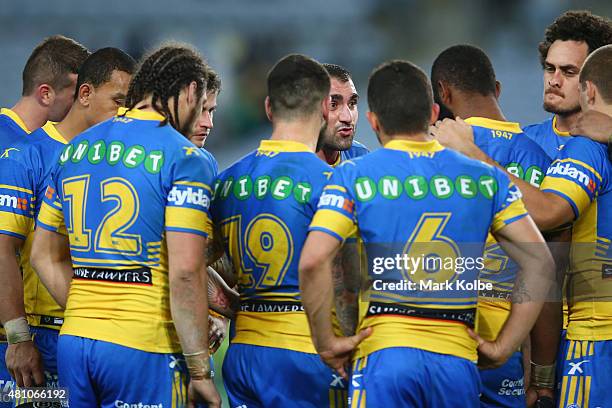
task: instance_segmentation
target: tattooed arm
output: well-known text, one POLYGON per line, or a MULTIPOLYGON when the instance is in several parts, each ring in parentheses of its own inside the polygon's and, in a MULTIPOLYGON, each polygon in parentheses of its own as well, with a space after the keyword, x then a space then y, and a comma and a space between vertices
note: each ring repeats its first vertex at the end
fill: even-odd
POLYGON ((346 242, 334 259, 332 266, 332 272, 334 288, 334 294, 336 315, 343 335, 348 336, 355 334, 358 322, 358 298, 360 286, 360 260, 357 242, 346 242))
POLYGON ((531 330, 541 310, 554 277, 554 262, 543 238, 531 218, 526 216, 502 228, 494 234, 504 250, 518 265, 520 269, 517 274, 512 295, 512 306, 510 315, 498 337, 494 342, 487 342, 471 331, 472 337, 478 342, 479 356, 479 365, 483 368, 489 368, 496 367, 502 364, 515 352, 531 330))

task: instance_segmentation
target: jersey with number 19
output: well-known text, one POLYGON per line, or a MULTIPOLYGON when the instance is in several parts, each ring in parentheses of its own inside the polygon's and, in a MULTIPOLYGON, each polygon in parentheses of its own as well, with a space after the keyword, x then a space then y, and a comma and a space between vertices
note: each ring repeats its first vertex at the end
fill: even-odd
POLYGON ((172 359, 181 349, 170 311, 168 257, 164 240, 165 231, 187 232, 207 237, 211 232, 209 208, 213 178, 211 164, 199 150, 169 125, 159 126, 164 118, 157 113, 133 109, 119 111, 117 116, 86 131, 71 141, 60 155, 38 219, 38 226, 53 231, 58 231, 64 222, 68 233, 74 274, 66 306, 64 324, 61 329, 58 356, 60 383, 64 373, 71 388, 70 402, 77 406, 88 398, 86 387, 77 386, 81 380, 70 361, 83 357, 95 361, 83 375, 90 377, 96 391, 110 387, 105 396, 125 402, 140 401, 144 404, 170 403, 184 393, 184 387, 177 387, 176 372, 180 365, 172 359), (124 365, 117 357, 130 349, 136 361, 116 373, 126 381, 109 384, 105 372, 113 364, 124 365), (159 388, 146 385, 149 380, 163 385, 159 388), (167 368, 161 373, 157 368, 160 364, 167 368), (127 388, 138 394, 122 393, 127 388), (76 394, 73 389, 85 390, 76 394))
POLYGON ((221 173, 216 183, 212 210, 213 220, 222 230, 226 249, 238 274, 241 305, 235 324, 236 333, 228 350, 223 368, 224 379, 231 406, 245 405, 258 407, 291 406, 341 406, 346 397, 346 391, 330 389, 333 378, 331 371, 322 364, 311 341, 307 319, 300 302, 298 271, 299 256, 320 194, 332 169, 316 156, 307 146, 294 141, 264 140, 257 149, 221 173))
POLYGON ((373 333, 358 346, 350 391, 352 407, 388 404, 388 406, 477 406, 480 381, 473 361, 477 359, 475 342, 468 335, 466 326, 474 326, 478 289, 478 274, 483 262, 482 254, 489 229, 496 231, 526 215, 519 191, 501 171, 444 148, 435 141, 425 142, 393 140, 382 149, 343 164, 337 169, 322 195, 310 231, 322 231, 342 241, 357 231, 365 246, 368 264, 367 289, 361 292, 362 306, 359 328, 373 327, 373 333), (448 394, 448 380, 454 384, 453 395, 448 394))

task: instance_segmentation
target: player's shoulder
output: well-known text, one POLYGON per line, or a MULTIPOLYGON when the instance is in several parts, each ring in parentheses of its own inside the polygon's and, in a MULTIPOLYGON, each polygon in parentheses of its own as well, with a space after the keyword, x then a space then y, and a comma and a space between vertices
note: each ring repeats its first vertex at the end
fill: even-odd
POLYGON ((368 154, 370 151, 365 145, 360 142, 356 140, 354 140, 350 149, 349 150, 351 153, 351 157, 357 157, 368 154))
POLYGON ((553 118, 551 117, 541 122, 529 125, 522 127, 523 132, 530 138, 535 139, 539 139, 546 136, 548 134, 553 130, 553 118))
POLYGON ((602 162, 607 161, 607 145, 582 136, 576 136, 569 139, 562 148, 558 157, 556 158, 594 159, 594 158, 603 160, 602 162))

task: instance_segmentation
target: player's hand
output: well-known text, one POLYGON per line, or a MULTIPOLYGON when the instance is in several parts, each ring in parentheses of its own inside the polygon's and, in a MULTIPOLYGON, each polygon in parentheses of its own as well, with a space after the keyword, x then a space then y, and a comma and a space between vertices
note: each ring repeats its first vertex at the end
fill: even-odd
POLYGON ((223 342, 226 336, 229 320, 220 315, 216 316, 209 313, 208 319, 209 337, 209 349, 210 355, 213 355, 218 349, 223 342))
POLYGON ((210 408, 221 408, 221 399, 212 379, 204 379, 202 380, 191 380, 188 387, 188 399, 187 408, 195 408, 197 403, 205 403, 210 408))
POLYGON ((532 387, 529 387, 526 392, 526 399, 527 407, 532 408, 554 408, 554 390, 546 388, 541 388, 537 389, 532 387))
POLYGON ((492 342, 485 340, 476 333, 472 329, 468 328, 468 333, 478 344, 478 367, 482 369, 488 369, 500 367, 502 365, 507 361, 512 354, 513 350, 509 350, 497 341, 492 342))
POLYGON ((458 151, 469 156, 474 148, 474 136, 472 127, 460 118, 458 117, 454 120, 448 118, 441 121, 437 121, 434 125, 430 126, 429 133, 433 136, 444 146, 458 151))
POLYGON ((348 337, 338 337, 334 336, 332 340, 322 345, 319 351, 320 358, 324 361, 324 363, 337 372, 346 380, 348 380, 347 367, 350 366, 351 357, 354 350, 362 341, 372 333, 372 328, 366 328, 355 335, 348 337))
POLYGON ((40 355, 32 340, 20 343, 8 345, 5 356, 6 364, 7 368, 19 387, 31 387, 35 385, 44 385, 45 381, 42 360, 40 355))
POLYGON ((580 114, 574 125, 570 129, 570 133, 573 135, 580 135, 585 136, 602 143, 608 143, 612 135, 612 116, 593 110, 589 110, 580 114))

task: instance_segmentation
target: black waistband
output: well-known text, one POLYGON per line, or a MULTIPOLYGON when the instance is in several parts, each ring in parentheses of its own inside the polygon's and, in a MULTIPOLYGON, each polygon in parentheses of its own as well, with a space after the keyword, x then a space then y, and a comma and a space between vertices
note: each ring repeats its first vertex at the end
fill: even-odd
POLYGON ((395 315, 415 317, 442 320, 447 320, 459 322, 473 328, 476 314, 476 308, 464 309, 441 309, 425 308, 389 303, 370 302, 367 312, 366 317, 386 315, 395 315))
POLYGON ((301 302, 293 301, 276 301, 254 300, 249 300, 245 301, 241 301, 240 306, 240 311, 245 312, 278 312, 276 313, 285 312, 304 312, 304 308, 301 302))
POLYGON ((131 269, 105 269, 99 268, 80 267, 76 268, 73 268, 74 279, 81 279, 97 281, 131 284, 152 285, 152 276, 151 269, 146 267, 131 269))

